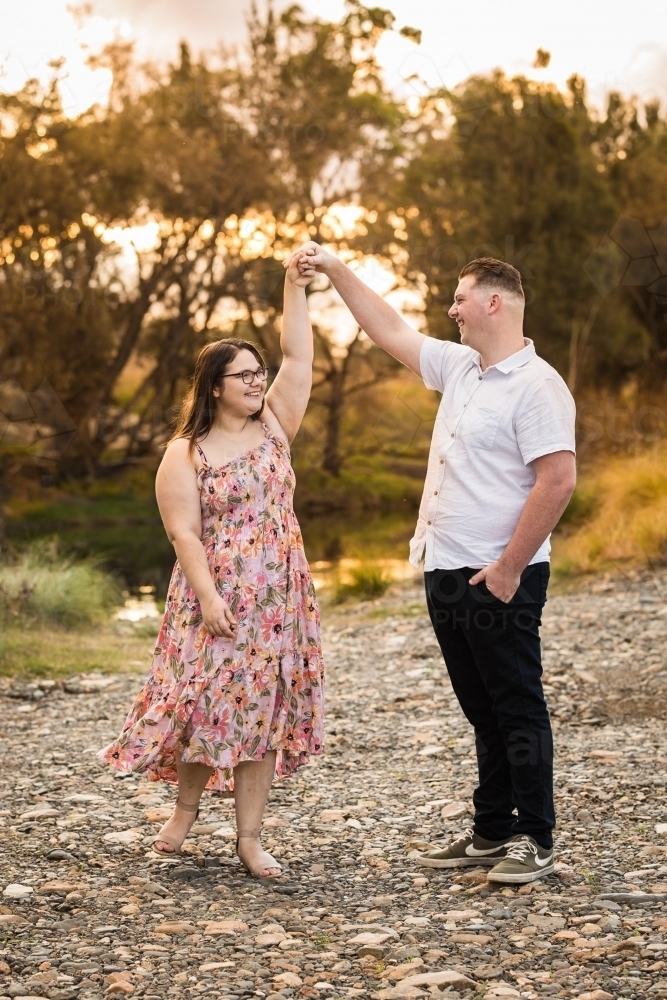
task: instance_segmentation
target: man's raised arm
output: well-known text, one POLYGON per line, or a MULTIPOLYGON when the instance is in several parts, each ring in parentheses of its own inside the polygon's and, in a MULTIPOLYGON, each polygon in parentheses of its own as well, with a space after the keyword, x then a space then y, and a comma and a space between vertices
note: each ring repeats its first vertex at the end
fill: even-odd
POLYGON ((421 376, 419 359, 422 345, 426 338, 409 326, 391 306, 360 280, 347 266, 314 242, 308 242, 283 263, 287 268, 294 259, 304 276, 312 276, 316 272, 325 273, 348 307, 359 325, 373 342, 409 368, 417 375, 421 376))

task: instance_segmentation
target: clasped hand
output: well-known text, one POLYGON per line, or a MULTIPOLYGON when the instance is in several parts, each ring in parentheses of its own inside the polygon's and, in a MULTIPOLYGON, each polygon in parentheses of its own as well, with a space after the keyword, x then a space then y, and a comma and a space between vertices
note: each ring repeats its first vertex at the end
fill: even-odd
POLYGON ((336 263, 336 258, 325 250, 318 244, 313 241, 309 241, 294 252, 283 262, 283 266, 288 272, 288 277, 293 280, 292 276, 295 268, 302 279, 306 279, 306 283, 313 278, 316 272, 327 273, 331 266, 336 263))
POLYGON ((521 575, 509 569, 498 560, 481 569, 468 581, 472 585, 476 585, 485 580, 488 589, 492 595, 504 603, 510 603, 519 586, 521 575))

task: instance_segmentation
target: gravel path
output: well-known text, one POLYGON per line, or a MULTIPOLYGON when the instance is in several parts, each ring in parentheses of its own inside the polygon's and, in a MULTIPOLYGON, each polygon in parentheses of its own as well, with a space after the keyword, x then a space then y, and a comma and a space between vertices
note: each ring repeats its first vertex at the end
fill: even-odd
POLYGON ((267 846, 290 866, 285 879, 265 884, 247 877, 233 858, 232 802, 208 797, 182 857, 172 862, 155 859, 147 846, 173 801, 173 789, 101 769, 93 752, 116 734, 139 683, 139 676, 83 677, 64 685, 3 683, 1 819, 2 829, 0 996, 90 1000, 103 996, 240 998, 337 997, 577 997, 588 1000, 622 997, 667 997, 667 802, 665 798, 667 604, 663 599, 667 574, 598 581, 594 588, 550 599, 543 632, 547 683, 557 739, 557 873, 540 884, 489 891, 482 869, 459 874, 417 868, 410 855, 467 825, 475 770, 472 736, 455 702, 417 588, 398 590, 381 601, 325 616, 329 693, 325 756, 274 791, 266 821, 267 846))

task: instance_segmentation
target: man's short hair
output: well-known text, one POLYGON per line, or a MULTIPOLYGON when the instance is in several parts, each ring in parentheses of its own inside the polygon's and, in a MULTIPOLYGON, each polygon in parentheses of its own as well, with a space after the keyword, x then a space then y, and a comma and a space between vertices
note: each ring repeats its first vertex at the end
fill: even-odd
POLYGON ((515 294, 523 298, 524 294, 520 272, 510 264, 490 257, 485 257, 472 260, 464 266, 459 275, 459 280, 468 275, 472 275, 476 280, 476 284, 480 286, 501 289, 515 294))

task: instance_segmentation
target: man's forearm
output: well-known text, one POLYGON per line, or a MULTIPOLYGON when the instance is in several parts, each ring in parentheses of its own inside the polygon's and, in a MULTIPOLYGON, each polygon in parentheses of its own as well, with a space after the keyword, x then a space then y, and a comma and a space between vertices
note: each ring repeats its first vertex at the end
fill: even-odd
POLYGON ((375 344, 389 353, 419 375, 419 358, 424 336, 408 325, 394 309, 354 274, 349 267, 338 260, 327 270, 327 275, 360 326, 375 344))
POLYGON ((569 487, 565 489, 559 484, 536 482, 527 499, 517 526, 499 561, 507 570, 520 575, 548 536, 557 524, 565 509, 572 493, 569 487))
POLYGON ((345 302, 360 326, 374 343, 388 350, 384 341, 393 333, 399 332, 407 325, 390 305, 356 276, 350 268, 339 260, 328 272, 328 277, 345 302))

